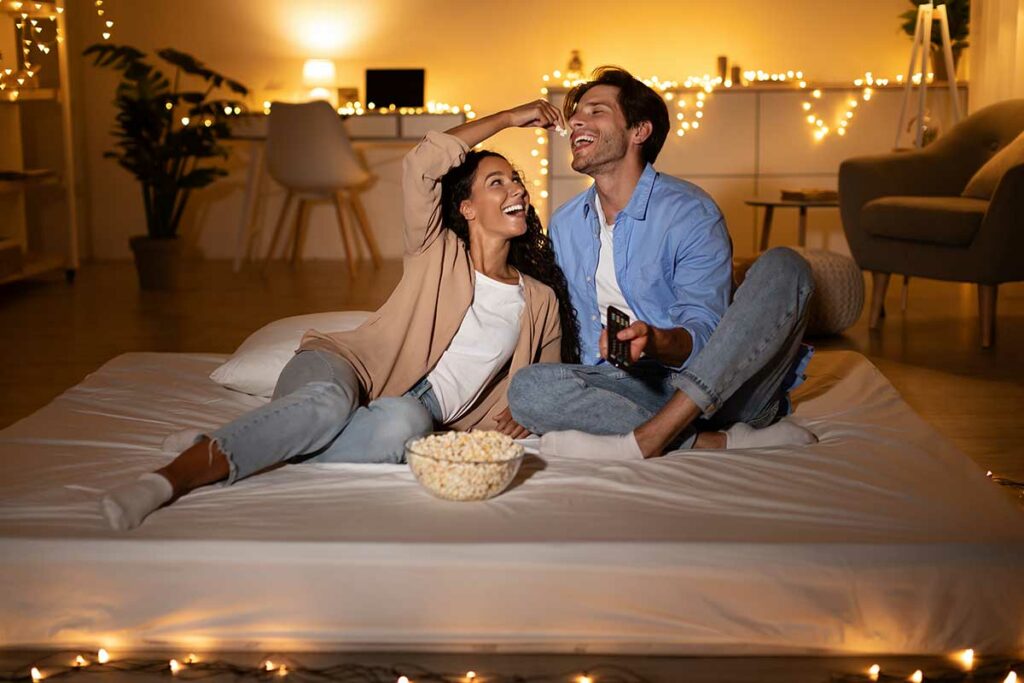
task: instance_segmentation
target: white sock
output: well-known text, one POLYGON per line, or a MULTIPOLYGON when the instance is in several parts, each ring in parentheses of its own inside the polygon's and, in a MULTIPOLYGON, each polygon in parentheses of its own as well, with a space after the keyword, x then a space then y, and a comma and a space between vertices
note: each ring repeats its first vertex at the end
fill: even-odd
POLYGON ((115 488, 101 499, 101 510, 113 530, 124 531, 135 528, 151 513, 171 499, 173 492, 170 482, 159 473, 146 473, 134 482, 115 488))
POLYGON ((737 423, 725 431, 726 439, 726 448, 732 450, 763 447, 788 446, 799 446, 815 443, 819 440, 812 432, 788 420, 784 419, 772 425, 761 429, 754 428, 745 423, 737 423))
POLYGON ((181 453, 198 442, 203 435, 201 430, 191 428, 173 432, 164 439, 162 443, 162 450, 164 453, 176 455, 181 453))
POLYGON ((624 435, 596 435, 574 430, 548 432, 540 438, 539 454, 542 456, 605 459, 639 461, 644 459, 641 451, 632 432, 624 435))

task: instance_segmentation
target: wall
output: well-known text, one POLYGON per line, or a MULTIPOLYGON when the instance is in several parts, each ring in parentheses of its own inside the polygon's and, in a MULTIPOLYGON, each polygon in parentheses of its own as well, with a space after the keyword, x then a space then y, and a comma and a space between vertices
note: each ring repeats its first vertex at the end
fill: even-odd
MULTIPOLYGON (((639 75, 681 80, 687 75, 714 72, 716 55, 725 54, 744 67, 771 71, 799 69, 815 81, 846 82, 868 71, 891 77, 906 66, 910 40, 899 31, 897 15, 907 7, 905 0, 865 0, 854 4, 799 0, 766 3, 742 0, 540 2, 484 3, 468 0, 430 1, 262 0, 106 0, 107 17, 115 21, 113 42, 130 44, 149 52, 168 45, 193 54, 215 68, 251 86, 255 107, 265 98, 288 98, 299 90, 302 63, 308 57, 331 57, 338 65, 338 84, 362 87, 364 67, 426 67, 428 99, 472 104, 476 111, 486 113, 539 96, 540 75, 565 66, 571 49, 579 49, 587 69, 603 63, 621 64, 639 75)), ((73 67, 76 83, 87 187, 86 253, 98 258, 127 257, 127 237, 143 230, 141 198, 132 178, 100 155, 109 147, 114 73, 92 67, 76 55, 73 67)), ((230 257, 244 176, 241 155, 233 161, 232 177, 195 195, 187 220, 202 229, 197 239, 209 257, 230 257)), ((73 47, 95 39, 102 29, 89 1, 69 7, 73 47)), ((527 166, 533 135, 528 131, 508 131, 498 136, 491 145, 527 166)), ((328 207, 313 216, 325 240, 336 239, 328 207)), ((342 251, 334 244, 314 251, 329 257, 342 251)))
POLYGON ((1024 0, 984 0, 972 3, 971 25, 972 33, 971 43, 973 55, 970 67, 970 77, 972 85, 971 111, 1007 99, 1024 97, 1024 0))

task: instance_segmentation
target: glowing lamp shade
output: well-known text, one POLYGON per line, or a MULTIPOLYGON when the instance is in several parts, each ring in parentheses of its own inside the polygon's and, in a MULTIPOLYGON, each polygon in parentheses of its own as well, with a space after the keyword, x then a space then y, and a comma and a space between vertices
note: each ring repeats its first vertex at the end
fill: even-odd
POLYGON ((303 84, 309 88, 333 88, 336 83, 336 67, 333 61, 326 59, 307 59, 303 66, 303 84))

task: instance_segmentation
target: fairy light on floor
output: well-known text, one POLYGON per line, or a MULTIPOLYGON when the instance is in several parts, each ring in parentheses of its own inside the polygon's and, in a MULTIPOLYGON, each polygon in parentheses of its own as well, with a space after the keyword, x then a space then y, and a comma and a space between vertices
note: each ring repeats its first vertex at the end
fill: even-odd
MULTIPOLYGON (((115 662, 104 649, 99 649, 94 661, 122 674, 159 672, 184 679, 211 678, 232 674, 235 678, 283 678, 293 674, 300 680, 332 680, 341 683, 357 683, 369 680, 399 683, 481 683, 485 680, 490 683, 632 683, 643 678, 626 668, 614 665, 602 666, 576 673, 522 675, 512 673, 479 675, 476 670, 444 673, 403 664, 404 671, 386 666, 345 663, 318 668, 306 667, 290 657, 281 656, 288 664, 281 663, 277 656, 259 660, 255 667, 214 660, 191 653, 179 658, 149 660, 133 658, 115 662)), ((1004 683, 1018 683, 1017 671, 1024 662, 1018 659, 1006 659, 999 661, 981 661, 973 648, 950 653, 947 661, 957 662, 942 669, 929 667, 931 672, 927 680, 941 680, 946 682, 997 681, 1004 683)), ((18 669, 20 674, 0 674, 0 681, 59 679, 87 672, 91 662, 87 654, 79 654, 72 660, 67 659, 67 653, 56 652, 18 669)), ((830 679, 835 683, 855 683, 884 680, 923 683, 926 679, 922 669, 899 672, 892 664, 883 678, 881 666, 877 663, 858 673, 834 673, 830 679)))

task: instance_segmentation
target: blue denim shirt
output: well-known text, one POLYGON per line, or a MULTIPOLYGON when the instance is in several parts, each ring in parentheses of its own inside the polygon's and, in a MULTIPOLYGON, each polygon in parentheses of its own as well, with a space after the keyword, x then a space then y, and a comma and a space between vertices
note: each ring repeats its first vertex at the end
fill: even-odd
MULTIPOLYGON (((658 172, 648 163, 627 205, 617 216, 612 238, 616 278, 625 300, 638 318, 658 328, 685 328, 692 335, 693 347, 690 357, 674 370, 682 369, 703 348, 730 303, 732 277, 732 246, 721 211, 709 195, 694 184, 658 172)), ((548 229, 559 265, 564 271, 580 325, 582 364, 602 363, 597 343, 604 323, 599 314, 595 280, 600 250, 600 224, 595 203, 596 189, 594 185, 555 211, 548 229)))

